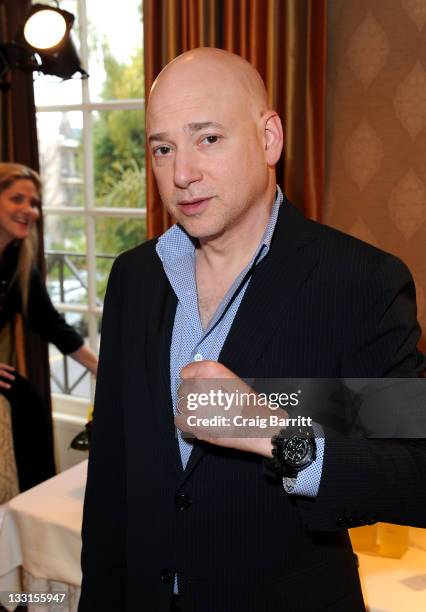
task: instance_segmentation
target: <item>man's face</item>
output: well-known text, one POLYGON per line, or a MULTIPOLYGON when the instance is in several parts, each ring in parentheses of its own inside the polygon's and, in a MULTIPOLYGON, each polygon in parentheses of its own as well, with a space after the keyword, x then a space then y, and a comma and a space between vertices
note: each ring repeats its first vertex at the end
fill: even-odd
POLYGON ((227 230, 241 225, 254 206, 262 202, 268 183, 268 174, 260 115, 256 118, 250 103, 249 97, 240 86, 227 75, 221 76, 216 69, 208 70, 180 70, 175 79, 167 78, 156 86, 149 102, 147 128, 153 162, 153 168, 162 201, 172 215, 194 238, 212 238, 223 235, 227 230))

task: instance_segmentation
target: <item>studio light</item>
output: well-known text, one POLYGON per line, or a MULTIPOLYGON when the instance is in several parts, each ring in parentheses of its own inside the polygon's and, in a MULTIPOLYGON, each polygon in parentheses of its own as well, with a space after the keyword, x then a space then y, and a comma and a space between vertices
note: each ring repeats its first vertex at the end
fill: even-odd
POLYGON ((75 19, 73 14, 60 8, 56 1, 56 7, 44 4, 33 5, 27 14, 23 25, 19 28, 14 40, 8 44, 0 45, 0 78, 9 70, 22 70, 26 72, 38 71, 42 73, 59 77, 65 80, 71 78, 77 74, 82 78, 88 77, 87 73, 81 66, 71 35, 71 31, 75 19))
POLYGON ((67 20, 60 10, 43 7, 43 5, 36 5, 33 9, 32 14, 28 17, 23 29, 24 38, 28 45, 37 50, 47 50, 55 48, 62 42, 67 31, 67 20))

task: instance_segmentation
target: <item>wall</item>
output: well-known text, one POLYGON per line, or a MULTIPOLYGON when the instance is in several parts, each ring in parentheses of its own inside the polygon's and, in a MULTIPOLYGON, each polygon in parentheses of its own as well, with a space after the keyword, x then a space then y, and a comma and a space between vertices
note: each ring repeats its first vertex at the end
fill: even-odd
MULTIPOLYGON (((426 0, 359 0, 352 2, 341 0, 328 0, 329 36, 327 77, 326 190, 325 222, 399 256, 407 263, 415 278, 418 299, 419 317, 422 327, 426 331, 426 43, 426 0)), ((426 349, 425 331, 421 348, 426 349)))

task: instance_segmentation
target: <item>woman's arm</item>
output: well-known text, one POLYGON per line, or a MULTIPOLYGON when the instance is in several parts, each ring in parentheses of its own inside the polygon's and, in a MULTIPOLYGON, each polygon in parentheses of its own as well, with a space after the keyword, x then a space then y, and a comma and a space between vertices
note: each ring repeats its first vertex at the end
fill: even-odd
MULTIPOLYGON (((30 287, 26 318, 29 328, 38 334, 46 341, 54 344, 63 355, 70 355, 78 352, 84 345, 84 340, 78 332, 70 325, 65 320, 64 316, 58 312, 52 303, 47 291, 46 287, 37 269, 33 268, 30 281, 30 287)), ((83 352, 83 358, 87 357, 85 350, 83 352)))
POLYGON ((94 352, 86 345, 84 345, 75 351, 69 354, 72 358, 85 367, 95 376, 97 375, 98 359, 94 352))

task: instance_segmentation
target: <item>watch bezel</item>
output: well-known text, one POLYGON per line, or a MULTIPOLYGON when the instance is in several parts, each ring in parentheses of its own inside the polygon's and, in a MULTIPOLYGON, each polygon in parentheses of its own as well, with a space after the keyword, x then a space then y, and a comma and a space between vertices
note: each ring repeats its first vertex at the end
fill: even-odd
POLYGON ((314 435, 311 428, 305 431, 290 432, 286 429, 282 430, 271 439, 273 446, 272 452, 273 457, 270 463, 273 471, 283 477, 295 478, 297 474, 311 465, 316 458, 316 447, 314 435), (301 441, 306 445, 306 452, 301 460, 297 462, 291 462, 286 455, 286 451, 289 445, 297 439, 301 441))
POLYGON ((311 464, 314 459, 313 457, 314 453, 314 446, 311 439, 300 435, 294 435, 289 438, 284 439, 282 446, 280 444, 281 457, 284 464, 290 468, 299 470, 299 471, 311 464), (291 446, 296 442, 304 444, 304 453, 302 458, 295 461, 291 459, 289 451, 291 446))

